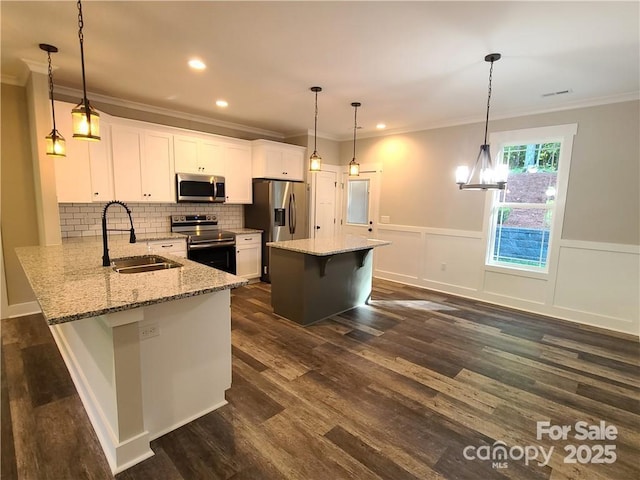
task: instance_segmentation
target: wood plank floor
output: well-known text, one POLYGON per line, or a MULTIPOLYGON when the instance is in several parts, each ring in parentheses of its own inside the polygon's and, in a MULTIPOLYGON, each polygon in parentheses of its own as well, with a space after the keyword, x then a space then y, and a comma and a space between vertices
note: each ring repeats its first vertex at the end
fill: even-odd
MULTIPOLYGON (((152 442, 155 456, 115 477, 120 480, 259 479, 536 479, 627 480, 640 478, 639 342, 623 336, 375 279, 371 304, 304 328, 271 314, 269 285, 257 283, 232 292, 233 387, 227 392, 228 405, 152 442), (575 440, 575 423, 582 421, 594 426, 603 421, 617 429, 615 440, 575 440), (536 438, 536 422, 572 426, 567 439, 536 438), (498 451, 496 442, 505 442, 508 455, 499 465, 483 458, 498 451), (568 445, 577 447, 576 463, 565 463, 568 445), (610 446, 602 457, 603 445, 614 445, 615 462, 594 464, 594 459, 613 459, 610 446), (526 449, 532 457, 534 446, 539 457, 529 462, 520 456, 526 449), (554 449, 545 465, 540 448, 545 452, 554 449)), ((1 479, 107 479, 112 477, 91 426, 43 318, 36 316, 2 320, 1 479)))

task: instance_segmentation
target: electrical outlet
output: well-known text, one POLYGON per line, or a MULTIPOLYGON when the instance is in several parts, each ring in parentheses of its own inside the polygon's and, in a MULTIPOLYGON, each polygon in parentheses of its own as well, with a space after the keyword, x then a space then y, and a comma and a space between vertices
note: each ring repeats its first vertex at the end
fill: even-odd
POLYGON ((157 323, 148 323, 150 324, 140 325, 139 328, 139 332, 140 340, 146 339, 160 335, 160 331, 157 323))

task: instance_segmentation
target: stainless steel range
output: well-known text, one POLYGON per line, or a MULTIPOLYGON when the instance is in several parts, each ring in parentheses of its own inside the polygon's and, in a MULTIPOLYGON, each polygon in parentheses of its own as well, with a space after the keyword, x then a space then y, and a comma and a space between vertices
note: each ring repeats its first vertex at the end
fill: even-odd
POLYGON ((187 235, 187 255, 188 259, 231 273, 236 274, 235 249, 235 233, 219 229, 216 215, 195 214, 191 215, 171 215, 171 231, 187 235))

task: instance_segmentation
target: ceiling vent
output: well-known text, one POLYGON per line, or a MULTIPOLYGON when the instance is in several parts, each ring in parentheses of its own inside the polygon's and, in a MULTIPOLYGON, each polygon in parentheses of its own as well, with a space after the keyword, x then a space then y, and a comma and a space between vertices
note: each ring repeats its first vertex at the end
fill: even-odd
POLYGON ((572 91, 571 89, 565 89, 567 90, 563 90, 554 92, 545 93, 540 96, 545 97, 550 97, 555 96, 568 94, 573 92, 572 91))

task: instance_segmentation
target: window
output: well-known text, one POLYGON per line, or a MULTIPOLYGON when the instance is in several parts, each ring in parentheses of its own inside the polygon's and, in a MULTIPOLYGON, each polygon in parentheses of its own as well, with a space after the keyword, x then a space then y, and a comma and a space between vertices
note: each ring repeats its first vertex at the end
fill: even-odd
POLYGON ((348 187, 347 192, 347 218, 346 220, 348 224, 359 224, 364 225, 368 224, 369 210, 369 179, 349 179, 347 182, 348 187))
POLYGON ((488 265, 505 267, 544 273, 548 272, 554 236, 558 237, 561 229, 561 221, 567 178, 568 166, 564 169, 563 162, 569 163, 572 141, 572 137, 565 137, 561 135, 548 136, 550 129, 568 127, 565 126, 528 130, 529 135, 522 135, 523 131, 515 132, 501 132, 505 137, 498 154, 498 161, 509 166, 506 190, 493 193, 490 212, 487 258, 488 265))

